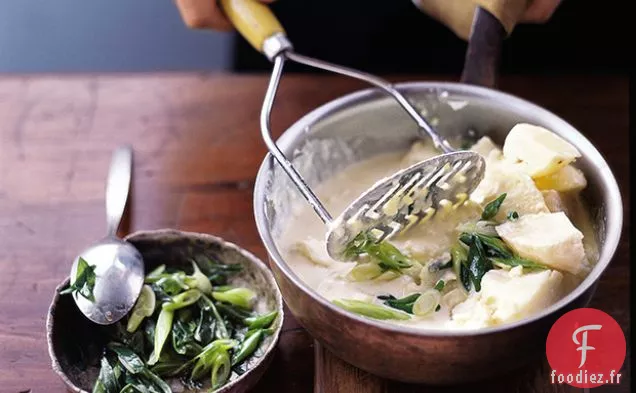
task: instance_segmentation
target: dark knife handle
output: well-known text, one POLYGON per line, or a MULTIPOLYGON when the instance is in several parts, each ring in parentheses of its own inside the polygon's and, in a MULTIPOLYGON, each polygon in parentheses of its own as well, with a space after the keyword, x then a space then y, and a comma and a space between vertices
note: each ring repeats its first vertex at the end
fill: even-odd
POLYGON ((481 7, 477 7, 474 17, 468 44, 463 71, 460 81, 464 83, 494 88, 497 86, 497 78, 503 40, 507 37, 507 32, 497 18, 488 11, 481 7))

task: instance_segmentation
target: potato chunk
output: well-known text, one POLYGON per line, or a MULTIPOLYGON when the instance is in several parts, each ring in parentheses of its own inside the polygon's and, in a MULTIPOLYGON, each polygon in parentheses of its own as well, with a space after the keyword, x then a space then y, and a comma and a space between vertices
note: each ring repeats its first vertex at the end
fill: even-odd
POLYGON ((515 321, 529 316, 549 306, 558 300, 561 295, 561 283, 563 276, 559 271, 547 270, 527 273, 520 275, 515 275, 513 271, 508 272, 501 270, 491 270, 484 275, 482 280, 481 301, 492 306, 493 312, 491 317, 497 324, 515 321))
POLYGON ((554 213, 559 212, 563 212, 569 216, 566 205, 563 199, 561 194, 557 191, 551 189, 549 190, 545 190, 541 191, 545 202, 550 212, 554 213))
POLYGON ((506 138, 503 148, 503 153, 506 158, 519 162, 522 166, 525 172, 533 178, 547 176, 555 172, 569 164, 581 155, 578 150, 572 145, 554 133, 542 127, 525 123, 520 123, 513 127, 506 138))
POLYGON ((501 149, 488 137, 484 136, 477 141, 469 150, 478 153, 484 157, 488 157, 492 151, 497 151, 495 152, 501 153, 501 149))
POLYGON ((564 212, 545 213, 525 215, 514 221, 510 221, 500 225, 495 228, 500 237, 517 253, 522 257, 550 267, 554 269, 561 270, 576 274, 580 271, 585 261, 585 253, 582 240, 583 235, 571 222, 564 212))
POLYGON ((494 218, 498 221, 504 221, 509 212, 515 211, 520 215, 539 213, 548 213, 549 211, 542 195, 531 178, 516 166, 503 160, 499 162, 492 160, 487 164, 485 176, 483 180, 473 192, 470 198, 475 202, 483 205, 493 200, 503 193, 507 194, 498 213, 494 218))
POLYGON ((549 175, 535 178, 534 181, 539 190, 545 190, 552 189, 560 192, 579 191, 583 190, 587 186, 587 182, 583 172, 571 165, 568 165, 549 175))
POLYGON ((471 294, 469 298, 455 307, 451 313, 452 324, 459 325, 465 327, 480 328, 508 323, 528 317, 534 314, 556 302, 563 295, 563 287, 562 282, 564 275, 557 271, 549 270, 531 272, 522 274, 520 266, 509 271, 496 269, 488 271, 482 279, 482 287, 480 292, 471 294))
POLYGON ((308 238, 303 241, 296 242, 292 249, 296 252, 302 255, 306 258, 311 262, 317 265, 328 267, 334 264, 334 261, 330 257, 327 252, 326 248, 325 243, 313 238, 308 238))

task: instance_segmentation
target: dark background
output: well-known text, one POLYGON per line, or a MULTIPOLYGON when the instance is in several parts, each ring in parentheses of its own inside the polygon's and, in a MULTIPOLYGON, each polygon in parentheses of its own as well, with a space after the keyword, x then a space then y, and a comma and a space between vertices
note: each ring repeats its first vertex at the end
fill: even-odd
MULTIPOLYGON (((280 0, 272 6, 285 28, 297 52, 373 72, 410 73, 445 73, 460 74, 467 45, 447 28, 421 12, 408 0, 280 0)), ((626 43, 634 22, 628 22, 627 2, 590 0, 564 0, 549 22, 543 25, 518 25, 513 34, 503 46, 501 73, 614 73, 627 71, 627 58, 634 50, 634 45, 626 43)), ((239 72, 269 68, 268 63, 241 39, 237 39, 234 65, 239 72)), ((289 70, 304 70, 298 66, 289 70)))
MULTIPOLYGON (((245 72, 270 70, 270 64, 235 34, 187 30, 171 0, 0 0, 0 73, 83 72, 112 72, 181 70, 236 71, 245 72)), ((271 6, 281 20, 298 52, 311 56, 373 72, 388 73, 420 73, 459 74, 462 66, 466 44, 445 27, 421 12, 408 0, 278 0, 271 6)), ((505 43, 501 73, 623 73, 627 71, 627 60, 635 48, 628 40, 634 23, 628 1, 564 0, 552 19, 546 25, 519 25, 512 36, 505 43)), ((303 71, 297 67, 288 67, 285 71, 303 71)))

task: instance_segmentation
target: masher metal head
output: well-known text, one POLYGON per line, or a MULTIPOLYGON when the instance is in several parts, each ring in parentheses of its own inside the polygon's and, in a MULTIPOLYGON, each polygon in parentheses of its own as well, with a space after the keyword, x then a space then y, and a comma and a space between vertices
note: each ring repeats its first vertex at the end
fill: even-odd
POLYGON ((413 165, 377 182, 348 206, 336 219, 329 224, 330 229, 327 235, 327 248, 329 255, 342 259, 349 244, 362 232, 368 233, 377 241, 382 241, 430 219, 441 209, 454 209, 467 200, 470 193, 483 178, 485 165, 484 159, 478 154, 467 151, 458 151, 437 156, 413 165))
POLYGON ((412 104, 390 83, 376 76, 295 53, 281 25, 266 5, 254 0, 221 0, 225 13, 240 33, 258 50, 264 54, 274 63, 271 77, 265 96, 260 119, 262 136, 269 150, 317 214, 328 227, 327 240, 327 250, 330 256, 337 260, 346 260, 344 252, 349 242, 364 231, 370 231, 377 241, 382 241, 408 229, 420 222, 430 219, 445 201, 457 204, 475 189, 484 176, 485 160, 478 153, 467 151, 455 151, 445 139, 441 137, 412 104), (272 108, 286 61, 291 61, 365 81, 381 89, 393 97, 418 125, 418 129, 422 137, 430 137, 437 148, 445 154, 421 162, 379 181, 352 203, 334 220, 321 202, 279 148, 271 137, 270 118, 272 108))

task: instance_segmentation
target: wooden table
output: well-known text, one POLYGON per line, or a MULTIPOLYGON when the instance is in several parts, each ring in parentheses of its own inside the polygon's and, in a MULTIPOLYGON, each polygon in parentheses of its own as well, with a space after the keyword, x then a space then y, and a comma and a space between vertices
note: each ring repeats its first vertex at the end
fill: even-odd
MULTIPOLYGON (((259 239, 252 216, 252 187, 257 168, 266 153, 259 134, 258 117, 267 77, 196 74, 133 75, 0 76, 0 393, 36 392, 41 393, 64 392, 64 386, 50 368, 44 331, 45 315, 55 287, 69 272, 71 258, 83 247, 104 234, 103 186, 112 149, 123 142, 132 143, 136 152, 131 215, 128 219, 129 230, 171 228, 212 233, 242 245, 265 259, 267 254, 259 239)), ((538 103, 569 121, 599 147, 616 175, 623 191, 625 210, 624 236, 614 261, 604 275, 592 304, 615 317, 629 336, 629 312, 628 303, 629 261, 628 83, 625 77, 519 77, 502 79, 501 89, 538 103)), ((311 339, 288 313, 275 361, 255 392, 311 392, 314 385, 314 347, 311 339)), ((322 103, 363 86, 355 81, 327 76, 288 76, 284 80, 274 112, 273 127, 277 135, 296 119, 322 103)), ((468 388, 438 388, 406 385, 384 381, 344 365, 318 348, 319 372, 315 378, 316 392, 460 392, 468 388)), ((564 387, 549 385, 546 365, 535 365, 529 369, 469 388, 493 392, 529 392, 566 391, 564 387)), ((605 390, 628 392, 629 375, 626 363, 622 384, 605 390)), ((430 76, 405 79, 437 79, 430 76)))

